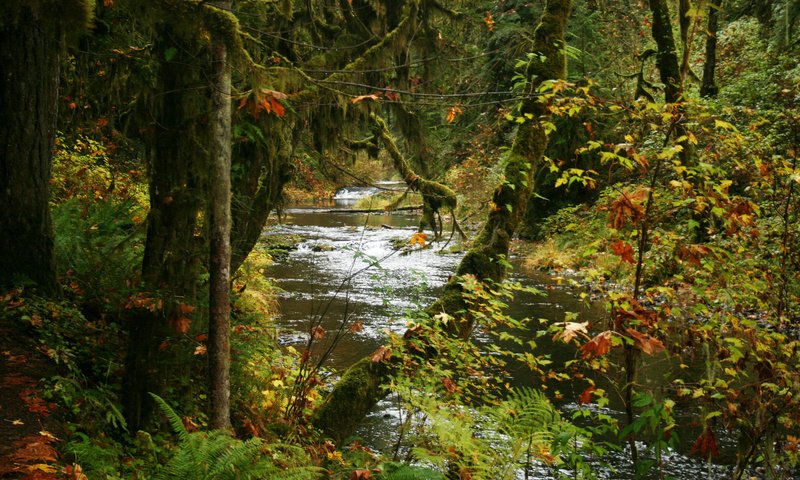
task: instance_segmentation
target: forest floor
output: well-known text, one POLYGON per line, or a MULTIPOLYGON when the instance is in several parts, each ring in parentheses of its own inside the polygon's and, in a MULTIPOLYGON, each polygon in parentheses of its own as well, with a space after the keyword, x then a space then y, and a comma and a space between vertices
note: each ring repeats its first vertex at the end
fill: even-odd
POLYGON ((5 320, 0 319, 0 478, 5 479, 17 478, 36 479, 56 478, 57 467, 51 465, 58 460, 57 443, 62 423, 54 405, 42 399, 42 381, 56 372, 55 366, 45 355, 29 346, 31 342, 24 341, 25 333, 5 320))

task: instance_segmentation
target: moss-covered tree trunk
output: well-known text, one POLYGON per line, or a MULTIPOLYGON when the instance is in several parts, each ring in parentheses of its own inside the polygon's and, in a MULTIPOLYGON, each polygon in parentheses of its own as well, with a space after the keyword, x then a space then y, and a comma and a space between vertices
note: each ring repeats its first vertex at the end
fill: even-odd
MULTIPOLYGON (((209 322, 208 345, 209 369, 209 426, 214 429, 227 429, 231 428, 230 413, 230 288, 231 266, 231 75, 227 57, 227 49, 223 39, 216 38, 212 47, 211 60, 212 64, 211 93, 212 112, 211 125, 210 171, 211 175, 209 205, 210 252, 209 257, 209 322)), ((230 9, 232 2, 218 2, 214 4, 222 9, 230 9)))
MULTIPOLYGON (((548 116, 546 106, 529 97, 523 104, 521 114, 531 114, 533 119, 520 125, 506 160, 505 180, 494 192, 493 201, 496 206, 490 213, 483 228, 457 269, 457 275, 471 274, 482 280, 502 280, 506 272, 503 261, 508 253, 509 243, 521 219, 530 194, 535 171, 541 166, 548 139, 541 121, 548 116)), ((364 416, 382 396, 381 386, 392 371, 393 365, 386 361, 375 362, 370 358, 365 358, 353 365, 336 385, 315 417, 314 425, 339 442, 351 434, 364 416)), ((534 49, 541 53, 542 62, 532 65, 528 72, 531 92, 544 80, 565 77, 566 63, 563 50, 565 27, 570 8, 570 0, 549 0, 534 33, 534 49)), ((444 311, 453 314, 464 309, 466 304, 456 277, 445 288, 441 296, 427 311, 432 314, 444 311)), ((463 318, 453 326, 453 334, 468 335, 472 328, 472 320, 463 318)))
POLYGON ((709 5, 708 10, 708 22, 706 34, 705 58, 701 88, 699 93, 703 97, 715 97, 719 91, 715 80, 716 62, 716 54, 719 11, 722 6, 722 0, 716 0, 716 2, 712 1, 709 5))
POLYGON ((661 81, 664 86, 665 100, 668 104, 678 102, 681 94, 681 78, 677 52, 672 27, 669 10, 666 0, 649 0, 650 9, 653 16, 652 27, 652 34, 657 46, 656 64, 659 71, 661 81))
POLYGON ((199 276, 203 270, 208 250, 199 218, 204 208, 206 192, 204 173, 206 152, 204 142, 207 136, 208 114, 207 83, 198 65, 203 57, 196 47, 177 42, 174 32, 167 28, 161 35, 156 47, 158 52, 169 52, 170 58, 160 63, 159 88, 154 97, 151 145, 148 155, 148 165, 150 209, 147 220, 147 233, 142 268, 143 297, 154 299, 134 311, 130 321, 123 404, 129 427, 135 431, 149 419, 153 404, 148 392, 161 393, 168 373, 176 371, 176 365, 169 364, 177 357, 170 354, 170 342, 164 343, 172 334, 185 332, 188 327, 179 308, 190 309, 197 305, 199 276))
POLYGON ((49 202, 49 183, 57 114, 60 57, 64 47, 64 35, 66 30, 83 27, 89 20, 91 10, 89 2, 74 0, 46 8, 38 2, 6 1, 0 8, 0 252, 0 288, 9 286, 23 279, 32 280, 43 293, 57 293, 56 273, 53 249, 53 233, 49 202))

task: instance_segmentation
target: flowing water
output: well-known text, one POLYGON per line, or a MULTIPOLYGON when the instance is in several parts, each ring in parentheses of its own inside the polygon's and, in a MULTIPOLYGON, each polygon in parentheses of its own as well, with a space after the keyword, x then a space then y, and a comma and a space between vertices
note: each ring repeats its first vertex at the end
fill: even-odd
MULTIPOLYGON (((352 187, 340 191, 334 201, 323 205, 286 208, 282 224, 271 227, 265 235, 297 234, 303 237, 297 248, 270 268, 269 274, 283 290, 280 301, 279 338, 283 345, 304 346, 308 340, 312 321, 319 323, 326 333, 317 349, 321 352, 339 329, 345 331, 326 365, 340 371, 379 348, 388 333, 405 331, 404 311, 426 306, 433 300, 455 269, 462 255, 438 253, 441 247, 416 250, 404 256, 394 248, 393 243, 406 241, 415 233, 419 212, 400 212, 372 214, 347 212, 358 198, 377 191, 373 188, 352 187), (357 320, 363 329, 352 334, 348 328, 357 320)), ((579 312, 580 321, 602 318, 603 310, 600 305, 586 305, 580 298, 578 288, 542 272, 526 270, 512 257, 512 279, 547 292, 545 296, 519 294, 510 307, 510 314, 518 318, 547 319, 552 322, 563 322, 567 312, 579 312)), ((371 447, 385 451, 391 448, 396 439, 400 416, 391 398, 387 398, 369 415, 359 433, 371 447)), ((665 457, 667 477, 681 479, 722 478, 724 469, 714 466, 712 477, 708 476, 708 465, 696 458, 670 451, 665 457)), ((628 455, 624 452, 613 455, 608 459, 619 471, 604 473, 604 479, 633 478, 628 467, 628 455)), ((560 385, 565 400, 576 399, 586 383, 577 381, 574 385, 560 385)), ((557 348, 550 352, 556 364, 574 358, 575 349, 557 348)), ((536 385, 523 369, 510 369, 515 385, 536 385)), ((622 418, 620 402, 613 403, 605 413, 622 418)), ((656 381, 665 367, 654 366, 645 375, 656 381)), ((543 479, 554 478, 548 469, 544 468, 532 478, 543 479)), ((559 404, 563 412, 575 409, 576 403, 559 404)), ((683 443, 691 442, 694 436, 683 436, 683 443)))

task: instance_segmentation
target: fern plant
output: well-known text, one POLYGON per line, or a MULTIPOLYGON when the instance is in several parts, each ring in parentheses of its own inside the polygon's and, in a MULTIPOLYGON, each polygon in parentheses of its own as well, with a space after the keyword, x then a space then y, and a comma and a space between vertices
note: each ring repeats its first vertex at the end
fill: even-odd
POLYGON ((179 441, 178 446, 174 455, 157 478, 165 480, 170 480, 191 478, 197 480, 243 480, 247 479, 298 480, 318 478, 321 471, 318 467, 307 466, 308 462, 301 448, 289 445, 277 444, 265 444, 262 439, 255 437, 245 441, 234 438, 228 432, 221 430, 214 430, 207 432, 188 432, 181 419, 175 412, 162 398, 151 394, 167 418, 179 441), (276 465, 278 460, 286 468, 276 465))

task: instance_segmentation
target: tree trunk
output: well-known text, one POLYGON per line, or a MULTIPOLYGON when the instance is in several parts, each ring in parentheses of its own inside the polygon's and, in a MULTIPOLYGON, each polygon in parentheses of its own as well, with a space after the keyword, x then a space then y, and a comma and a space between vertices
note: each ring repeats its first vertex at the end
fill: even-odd
POLYGON ((699 94, 703 97, 715 97, 719 91, 715 81, 716 55, 718 24, 719 11, 722 7, 722 0, 717 0, 717 4, 710 3, 708 10, 708 22, 705 52, 705 59, 702 82, 699 94))
POLYGON ((21 7, 12 13, 0 11, 0 253, 0 288, 7 287, 25 280, 35 282, 40 291, 51 294, 57 292, 56 272, 53 251, 53 235, 49 201, 49 183, 57 113, 60 54, 63 48, 63 36, 58 28, 35 16, 30 7, 21 7))
POLYGON ((674 103, 679 100, 681 93, 681 77, 676 47, 674 39, 668 6, 665 0, 650 0, 649 3, 651 12, 653 16, 652 27, 652 34, 657 46, 656 64, 660 74, 661 81, 664 85, 666 103, 674 103))
MULTIPOLYGON (((541 121, 548 116, 546 106, 533 99, 524 101, 520 115, 532 114, 533 119, 520 125, 508 157, 504 182, 495 190, 493 201, 497 207, 490 214, 481 232, 457 269, 457 275, 471 274, 482 280, 501 281, 506 273, 502 260, 507 254, 510 240, 522 216, 531 191, 534 173, 541 165, 548 139, 541 121)), ((384 394, 382 387, 394 367, 387 361, 375 362, 370 358, 365 358, 353 365, 336 385, 314 418, 314 425, 336 440, 341 441, 353 432, 362 418, 384 394)), ((544 79, 565 78, 566 62, 563 54, 565 27, 570 8, 570 0, 548 0, 540 22, 534 33, 536 50, 542 54, 543 62, 532 65, 528 72, 532 92, 544 79)), ((429 315, 444 311, 454 315, 466 307, 457 278, 453 278, 439 298, 428 310, 429 315)), ((452 333, 463 336, 469 335, 473 324, 468 317, 456 323, 452 333)))
MULTIPOLYGON (((230 340, 231 208, 231 75, 228 66, 225 41, 217 38, 212 48, 212 76, 211 179, 209 204, 210 218, 210 243, 209 272, 210 276, 208 353, 209 357, 209 397, 210 401, 209 426, 213 429, 227 429, 231 428, 230 413, 230 340)), ((224 9, 230 9, 231 2, 217 2, 217 7, 224 9)))
POLYGON ((160 63, 159 88, 154 97, 157 101, 149 108, 154 120, 148 163, 150 209, 147 220, 147 233, 142 268, 142 282, 146 291, 142 295, 152 297, 157 305, 146 305, 134 312, 130 321, 123 403, 128 426, 134 431, 149 420, 153 404, 148 392, 161 393, 169 375, 179 370, 175 355, 161 349, 172 334, 188 328, 185 324, 178 325, 175 321, 182 318, 179 305, 196 305, 198 297, 197 289, 207 253, 198 218, 204 207, 206 193, 203 167, 206 154, 202 142, 206 135, 208 103, 202 92, 207 91, 207 82, 202 78, 197 59, 197 49, 193 46, 176 42, 173 31, 166 29, 161 33, 156 50, 161 52, 175 50, 175 56, 160 63))

